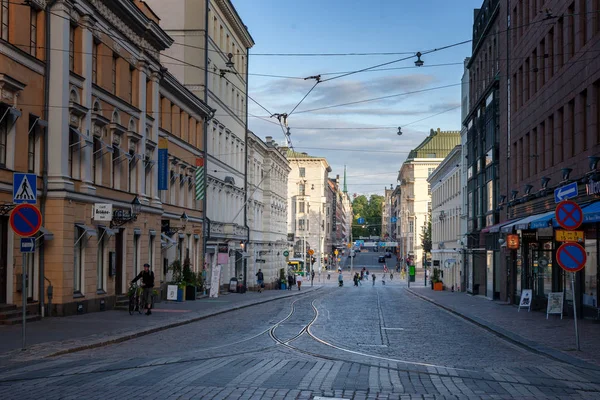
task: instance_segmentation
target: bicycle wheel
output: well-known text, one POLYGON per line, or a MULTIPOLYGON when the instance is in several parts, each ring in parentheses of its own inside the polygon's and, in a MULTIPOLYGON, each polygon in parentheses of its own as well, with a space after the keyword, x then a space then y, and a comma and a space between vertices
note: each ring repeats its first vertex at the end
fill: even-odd
POLYGON ((143 297, 140 295, 138 295, 138 304, 137 302, 138 308, 138 313, 141 314, 143 313, 144 305, 143 297))
POLYGON ((135 309, 135 296, 131 296, 129 297, 129 301, 128 310, 130 315, 133 315, 133 313, 135 309))

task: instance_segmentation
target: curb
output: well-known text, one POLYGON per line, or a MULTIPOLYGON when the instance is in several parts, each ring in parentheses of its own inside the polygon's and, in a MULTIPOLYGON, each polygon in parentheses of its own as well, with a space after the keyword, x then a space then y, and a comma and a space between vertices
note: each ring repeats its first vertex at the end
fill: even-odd
POLYGON ((415 296, 466 320, 512 343, 538 354, 543 355, 557 361, 568 363, 576 367, 600 371, 600 366, 595 365, 575 357, 566 354, 562 352, 539 344, 498 326, 490 323, 477 317, 468 316, 452 307, 438 303, 438 302, 426 296, 407 288, 406 290, 415 296))
POLYGON ((123 335, 118 337, 89 344, 66 349, 48 355, 44 355, 39 358, 50 358, 58 356, 101 347, 123 342, 165 330, 197 322, 204 319, 254 306, 292 297, 300 296, 320 290, 322 286, 314 289, 305 291, 299 294, 289 294, 282 296, 268 299, 248 304, 239 305, 228 309, 215 312, 181 321, 174 322, 148 329, 123 335))

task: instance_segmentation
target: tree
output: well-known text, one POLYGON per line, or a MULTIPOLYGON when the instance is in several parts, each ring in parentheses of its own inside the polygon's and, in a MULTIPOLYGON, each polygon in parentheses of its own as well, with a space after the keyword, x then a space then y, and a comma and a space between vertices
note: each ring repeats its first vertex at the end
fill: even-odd
POLYGON ((376 195, 372 195, 367 200, 367 196, 362 195, 355 198, 353 202, 353 212, 352 233, 354 238, 357 238, 361 236, 372 236, 370 235, 380 236, 381 232, 381 221, 383 196, 376 195), (364 224, 358 224, 358 218, 364 218, 364 224))

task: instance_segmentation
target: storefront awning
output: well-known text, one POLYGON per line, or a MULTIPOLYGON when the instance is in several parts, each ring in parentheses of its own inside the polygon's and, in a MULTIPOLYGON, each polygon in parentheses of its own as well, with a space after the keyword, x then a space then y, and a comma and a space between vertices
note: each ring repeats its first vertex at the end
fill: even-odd
POLYGON ((527 217, 517 220, 501 227, 501 232, 506 233, 512 233, 513 229, 522 230, 529 229, 529 223, 543 216, 548 213, 543 214, 539 214, 531 215, 527 217))
POLYGON ((529 227, 531 229, 538 229, 545 228, 551 226, 552 226, 552 222, 555 214, 554 211, 539 215, 538 214, 536 219, 535 219, 530 222, 529 227))
POLYGON ((161 240, 163 240, 167 243, 173 245, 177 244, 175 243, 177 242, 166 235, 167 234, 162 233, 161 234, 161 240))
POLYGON ((498 233, 502 227, 506 225, 514 222, 518 220, 509 220, 511 221, 506 221, 487 227, 482 229, 480 233, 498 233))
POLYGON ((526 218, 517 222, 515 226, 516 231, 517 230, 522 230, 533 229, 530 227, 530 223, 537 220, 541 218, 549 218, 551 219, 554 214, 554 211, 550 211, 545 213, 533 215, 526 218))
POLYGON ((139 236, 141 235, 141 229, 137 228, 134 228, 134 235, 139 236))
POLYGON ((86 235, 90 237, 94 237, 97 236, 97 232, 95 228, 84 224, 75 224, 75 226, 83 230, 86 235))
POLYGON ((54 239, 54 234, 46 228, 42 226, 39 230, 38 233, 38 239, 43 238, 44 241, 50 241, 54 239))
POLYGON ((156 231, 154 230, 149 230, 149 236, 154 236, 152 237, 156 236, 156 231))
POLYGON ((598 201, 586 206, 582 209, 584 216, 584 223, 587 223, 600 222, 600 201, 598 201))
POLYGON ((105 226, 99 226, 98 228, 103 231, 103 234, 105 234, 108 236, 114 236, 117 232, 117 230, 109 228, 105 226))
POLYGON ((195 240, 199 240, 200 238, 199 234, 194 234, 194 238, 195 240))

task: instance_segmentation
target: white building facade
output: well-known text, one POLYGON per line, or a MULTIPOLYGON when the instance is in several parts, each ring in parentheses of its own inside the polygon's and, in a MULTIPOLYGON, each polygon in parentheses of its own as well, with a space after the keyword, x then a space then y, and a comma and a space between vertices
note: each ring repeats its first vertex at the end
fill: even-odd
POLYGON ((441 131, 438 127, 437 131, 432 129, 429 136, 416 148, 412 150, 399 171, 398 180, 400 184, 400 206, 399 217, 400 232, 399 236, 400 256, 412 259, 417 268, 424 267, 422 241, 421 236, 426 228, 431 208, 431 188, 426 180, 453 148, 460 143, 460 131, 441 131))
MULTIPOLYGON (((325 251, 327 203, 328 175, 332 170, 325 158, 309 156, 305 153, 298 153, 288 149, 287 154, 291 169, 288 181, 288 218, 287 223, 288 233, 294 235, 293 248, 292 254, 296 257, 311 259, 305 253, 310 249, 314 250, 314 255, 316 262, 314 267, 315 271, 319 270, 321 259, 325 251)), ((306 263, 307 271, 310 264, 306 263)))
POLYGON ((428 182, 431 187, 432 210, 431 215, 432 221, 432 266, 442 271, 441 278, 447 290, 461 290, 462 267, 460 237, 460 230, 462 206, 461 185, 461 146, 457 145, 428 178, 428 182))
POLYGON ((290 172, 289 162, 283 154, 283 150, 276 145, 271 136, 263 141, 253 133, 248 132, 248 168, 247 191, 249 199, 246 206, 250 239, 246 252, 248 257, 246 258, 249 287, 256 287, 256 274, 260 268, 264 275, 265 284, 269 288, 275 287, 281 268, 285 268, 285 258, 282 253, 287 249, 287 202, 288 176, 290 172))
MULTIPOLYGON (((467 175, 468 165, 467 154, 468 150, 467 143, 467 134, 468 130, 466 124, 461 124, 461 157, 460 161, 461 167, 461 217, 459 231, 460 236, 461 262, 463 274, 461 278, 461 291, 466 291, 467 285, 467 278, 470 274, 470 267, 468 263, 469 257, 466 256, 468 226, 467 213, 468 208, 467 185, 468 179, 467 175)), ((466 58, 464 62, 464 72, 461 81, 461 121, 465 120, 468 114, 470 108, 469 95, 469 72, 467 66, 469 62, 470 58, 466 58)))
POLYGON ((250 235, 244 206, 247 199, 245 188, 246 173, 247 95, 248 50, 254 45, 254 41, 230 0, 196 0, 180 1, 146 0, 160 19, 160 25, 175 41, 174 45, 162 54, 162 61, 166 62, 174 76, 192 92, 206 101, 209 106, 215 110, 216 117, 207 125, 204 141, 206 176, 206 189, 205 260, 210 272, 217 264, 217 253, 221 250, 229 255, 228 262, 221 265, 221 284, 225 284, 233 277, 241 278, 245 281, 247 277, 243 262, 244 246, 250 235))

